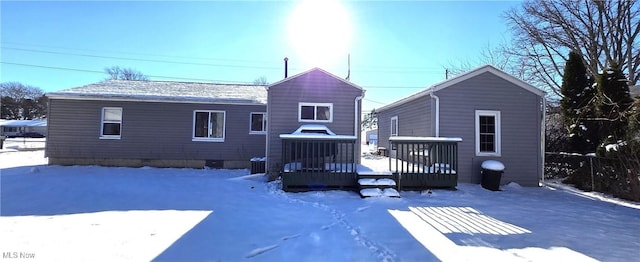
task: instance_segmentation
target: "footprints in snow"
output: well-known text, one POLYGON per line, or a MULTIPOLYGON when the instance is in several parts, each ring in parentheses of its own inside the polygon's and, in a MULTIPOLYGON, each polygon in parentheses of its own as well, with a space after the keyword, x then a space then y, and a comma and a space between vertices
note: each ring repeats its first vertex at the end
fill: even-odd
MULTIPOLYGON (((259 255, 279 247, 279 245, 277 244, 276 244, 268 246, 254 249, 245 256, 245 258, 252 258, 259 255)), ((282 237, 281 240, 284 241, 297 238, 301 236, 300 234, 294 234, 296 235, 291 235, 282 237)))
MULTIPOLYGON (((278 197, 286 199, 288 202, 314 207, 329 213, 333 216, 334 223, 322 226, 320 229, 324 231, 334 227, 336 225, 340 225, 352 236, 355 241, 369 250, 379 258, 384 261, 396 261, 397 255, 386 248, 369 239, 359 231, 357 227, 353 225, 345 218, 345 214, 338 210, 328 205, 319 202, 307 201, 295 198, 292 198, 282 191, 276 188, 270 188, 269 192, 278 197)), ((362 212, 367 210, 372 206, 363 206, 356 209, 355 212, 362 212)), ((277 245, 268 249, 264 248, 255 250, 249 254, 253 254, 256 250, 261 251, 260 254, 277 247, 277 245), (267 249, 263 251, 262 249, 267 249)), ((298 234, 296 235, 283 237, 282 240, 287 240, 300 237, 302 235, 298 234)))

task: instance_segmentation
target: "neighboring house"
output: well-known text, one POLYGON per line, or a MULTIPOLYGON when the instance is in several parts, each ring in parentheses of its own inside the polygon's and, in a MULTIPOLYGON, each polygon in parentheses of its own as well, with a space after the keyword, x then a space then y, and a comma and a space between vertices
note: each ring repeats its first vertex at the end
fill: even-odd
MULTIPOLYGON (((291 142, 292 148, 296 142, 308 144, 298 144, 301 148, 310 150, 326 146, 326 152, 319 152, 326 158, 313 164, 320 170, 327 171, 324 164, 335 163, 360 163, 360 129, 361 101, 364 95, 364 90, 356 85, 318 68, 309 71, 284 79, 267 87, 268 93, 267 120, 268 124, 267 145, 267 170, 272 178, 286 170, 293 171, 286 166, 290 161, 282 158, 294 160, 302 157, 300 152, 289 152, 283 153, 283 140, 291 142), (300 129, 298 133, 304 135, 298 136, 292 134, 303 125, 308 125, 309 130, 300 129), (310 137, 304 132, 317 132, 322 134, 315 137, 310 137), (341 148, 346 148, 339 153, 335 153, 341 148), (330 130, 324 132, 323 126, 330 130)), ((355 176, 351 176, 352 181, 343 181, 345 185, 350 183, 355 186, 355 176)), ((350 164, 348 172, 355 173, 355 167, 350 164)), ((303 176, 297 175, 297 179, 303 176)))
POLYGON ((0 136, 15 136, 21 133, 35 133, 47 136, 47 119, 29 120, 6 120, 0 119, 0 136))
POLYGON ((109 80, 103 82, 47 94, 49 101, 49 129, 46 148, 46 154, 50 164, 75 165, 189 167, 249 168, 251 158, 263 156, 265 152, 267 91, 263 86, 147 81, 109 80))
POLYGON ((368 145, 377 146, 378 144, 378 131, 377 129, 373 129, 365 132, 366 137, 365 138, 365 144, 368 145))
POLYGON ((377 109, 378 117, 378 146, 387 148, 392 158, 396 153, 389 145, 389 137, 394 136, 425 137, 448 137, 463 138, 458 144, 458 156, 457 173, 460 182, 477 183, 481 181, 481 162, 491 159, 500 161, 506 165, 501 183, 516 182, 524 186, 538 186, 543 176, 544 152, 544 118, 545 96, 544 92, 494 67, 487 65, 462 74, 392 103, 377 109))

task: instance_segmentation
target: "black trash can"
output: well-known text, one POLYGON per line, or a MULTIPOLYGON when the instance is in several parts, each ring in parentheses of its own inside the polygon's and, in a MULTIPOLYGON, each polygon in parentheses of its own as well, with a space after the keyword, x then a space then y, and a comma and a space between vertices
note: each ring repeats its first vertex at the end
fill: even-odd
POLYGON ((481 166, 482 168, 481 174, 482 174, 481 184, 483 188, 494 191, 499 191, 500 184, 502 175, 504 171, 504 166, 501 162, 494 160, 487 160, 483 161, 481 166))

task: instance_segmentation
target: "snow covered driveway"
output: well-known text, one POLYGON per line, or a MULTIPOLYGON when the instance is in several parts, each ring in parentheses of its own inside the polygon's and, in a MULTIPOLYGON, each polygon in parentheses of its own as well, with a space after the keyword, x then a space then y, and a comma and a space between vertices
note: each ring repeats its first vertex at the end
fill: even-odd
POLYGON ((45 166, 42 151, 0 153, 0 250, 4 258, 27 258, 45 261, 149 261, 438 261, 559 261, 630 261, 640 256, 640 210, 637 205, 622 205, 585 197, 566 190, 547 188, 521 188, 516 185, 505 186, 501 192, 486 191, 478 185, 461 184, 456 191, 436 190, 431 193, 402 192, 402 199, 376 198, 361 199, 356 193, 335 191, 327 192, 287 193, 280 191, 276 182, 266 183, 260 176, 248 176, 248 170, 214 170, 135 168, 113 168, 89 166, 45 166))

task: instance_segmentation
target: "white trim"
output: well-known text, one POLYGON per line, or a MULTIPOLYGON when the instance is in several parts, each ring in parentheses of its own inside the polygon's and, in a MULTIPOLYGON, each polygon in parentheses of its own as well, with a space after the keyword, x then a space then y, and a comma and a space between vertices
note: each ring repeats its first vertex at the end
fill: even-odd
POLYGON ((298 105, 298 122, 302 122, 323 123, 332 123, 333 121, 333 103, 315 103, 303 102, 299 102, 298 105), (317 115, 317 108, 319 107, 329 107, 329 119, 327 120, 319 120, 315 119, 317 115), (306 119, 302 119, 302 107, 304 106, 310 106, 314 107, 314 119, 312 120, 306 119))
POLYGON ((249 134, 257 134, 262 135, 266 134, 267 130, 267 121, 266 116, 267 118, 267 113, 265 112, 250 112, 249 123, 249 134), (252 118, 254 114, 261 114, 263 117, 262 126, 263 130, 261 131, 256 131, 252 130, 253 125, 253 120, 252 118))
POLYGON ((424 137, 402 136, 395 136, 388 139, 391 141, 398 141, 409 142, 413 141, 420 142, 463 142, 462 138, 458 137, 424 137))
POLYGON ((398 120, 398 116, 397 115, 390 118, 390 137, 397 136, 398 136, 399 126, 398 120), (395 121, 395 128, 394 127, 394 119, 395 121), (395 130, 395 134, 394 135, 394 130, 395 130))
POLYGON ((123 122, 123 108, 121 107, 102 107, 101 112, 100 130, 99 139, 121 139, 122 134, 123 122), (104 124, 106 123, 115 123, 120 124, 120 126, 119 135, 105 135, 104 132, 104 124), (118 121, 106 121, 105 118, 105 111, 107 110, 119 110, 120 112, 120 120, 118 121))
POLYGON ((501 156, 501 116, 500 111, 494 110, 475 110, 475 134, 474 132, 475 140, 475 152, 476 156, 501 156), (495 146, 495 152, 480 152, 480 125, 479 120, 480 116, 493 116, 495 120, 495 141, 494 139, 495 146))
POLYGON ((439 137, 440 125, 440 102, 439 97, 434 94, 432 93, 434 92, 430 92, 429 94, 435 101, 435 137, 439 137))
POLYGON ((226 133, 226 111, 220 110, 193 110, 192 136, 192 141, 196 142, 223 142, 225 141, 226 133), (223 118, 222 137, 196 137, 195 135, 196 113, 198 113, 199 112, 203 112, 208 113, 208 127, 209 133, 212 128, 210 124, 211 124, 211 117, 212 113, 221 113, 223 114, 223 118))

